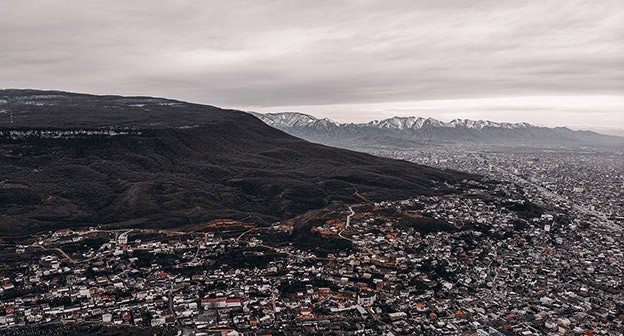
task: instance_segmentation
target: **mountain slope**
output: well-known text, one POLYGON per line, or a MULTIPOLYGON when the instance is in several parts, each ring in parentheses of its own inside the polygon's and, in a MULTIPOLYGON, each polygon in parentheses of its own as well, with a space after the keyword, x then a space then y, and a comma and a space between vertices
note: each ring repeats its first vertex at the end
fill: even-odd
POLYGON ((539 127, 524 123, 510 123, 479 120, 457 119, 447 123, 432 118, 410 117, 396 117, 357 124, 342 124, 326 119, 318 119, 309 115, 291 112, 283 113, 253 114, 266 123, 290 134, 308 140, 328 144, 347 147, 356 143, 361 146, 382 146, 407 147, 414 146, 423 141, 447 141, 451 142, 464 141, 495 142, 515 142, 519 141, 531 143, 595 144, 619 146, 624 144, 624 138, 614 137, 586 131, 575 131, 562 127, 555 128, 539 127))
POLYGON ((321 208, 333 201, 355 202, 354 188, 371 199, 397 199, 412 195, 444 192, 443 182, 455 182, 472 176, 309 143, 268 126, 247 113, 163 99, 144 97, 97 96, 59 92, 24 90, 0 90, 0 234, 19 234, 65 227, 104 225, 120 227, 173 227, 206 223, 217 218, 243 219, 266 223, 293 217, 311 209, 321 208))

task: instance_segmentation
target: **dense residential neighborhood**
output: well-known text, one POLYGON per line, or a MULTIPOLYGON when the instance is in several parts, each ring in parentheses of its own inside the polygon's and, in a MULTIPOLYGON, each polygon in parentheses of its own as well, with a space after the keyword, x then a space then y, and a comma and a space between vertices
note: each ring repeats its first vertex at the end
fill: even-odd
POLYGON ((144 328, 189 335, 289 335, 321 333, 347 335, 572 335, 577 334, 616 335, 624 330, 623 237, 621 228, 609 219, 555 198, 549 189, 532 188, 519 181, 496 184, 470 182, 455 186, 456 193, 442 196, 422 196, 397 202, 373 202, 362 196, 362 204, 338 205, 311 215, 309 238, 328 242, 331 248, 319 249, 279 239, 297 229, 297 223, 281 222, 265 228, 228 220, 215 221, 196 231, 91 228, 40 233, 36 238, 3 243, 0 297, 0 328, 17 335, 36 332, 28 326, 80 324, 98 324, 140 330, 144 328))

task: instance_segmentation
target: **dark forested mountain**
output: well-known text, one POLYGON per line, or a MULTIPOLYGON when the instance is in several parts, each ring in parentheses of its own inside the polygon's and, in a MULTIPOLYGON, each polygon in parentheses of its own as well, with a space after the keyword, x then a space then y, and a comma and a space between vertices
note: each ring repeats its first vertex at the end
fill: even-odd
POLYGON ((624 138, 604 135, 587 131, 574 131, 564 127, 551 128, 534 126, 527 123, 516 123, 496 122, 480 120, 455 119, 447 123, 432 118, 410 117, 396 117, 357 124, 349 123, 338 123, 328 119, 318 119, 310 115, 291 112, 280 113, 252 113, 267 124, 293 135, 308 140, 342 147, 356 144, 360 147, 373 146, 384 146, 405 147, 416 146, 424 141, 463 142, 467 141, 480 142, 520 142, 544 144, 555 144, 559 143, 584 145, 589 144, 599 144, 620 146, 624 145, 624 138))
POLYGON ((396 199, 412 195, 444 192, 444 182, 456 182, 472 176, 310 143, 268 126, 250 114, 208 106, 148 97, 97 96, 51 91, 17 90, 0 90, 0 234, 18 234, 65 227, 103 225, 122 227, 172 227, 204 223, 216 218, 252 219, 260 224, 288 218, 309 210, 322 207, 336 200, 355 201, 354 188, 371 199, 396 199))

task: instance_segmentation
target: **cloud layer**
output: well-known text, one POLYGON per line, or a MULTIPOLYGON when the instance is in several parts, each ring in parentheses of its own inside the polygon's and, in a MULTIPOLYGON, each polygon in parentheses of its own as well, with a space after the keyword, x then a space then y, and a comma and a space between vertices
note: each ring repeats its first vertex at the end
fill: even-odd
MULTIPOLYGON (((302 106, 315 106, 317 114, 335 113, 335 119, 356 119, 357 115, 328 108, 354 104, 373 114, 378 105, 437 100, 467 102, 477 99, 502 99, 500 111, 521 111, 527 107, 504 103, 506 97, 561 97, 557 115, 544 115, 546 124, 565 115, 565 97, 589 97, 591 101, 604 96, 624 97, 624 6, 621 1, 463 1, 302 1, 129 1, 9 0, 3 2, 0 26, 0 87, 29 87, 103 93, 159 95, 230 107, 266 110, 282 110, 302 106)), ((583 106, 583 112, 606 113, 605 125, 620 122, 624 128, 622 105, 605 107, 597 103, 596 110, 583 106)), ((459 107, 452 113, 475 112, 473 107, 459 107)), ((570 113, 579 113, 579 106, 572 106, 570 113)), ((587 121, 598 122, 586 114, 587 121)))

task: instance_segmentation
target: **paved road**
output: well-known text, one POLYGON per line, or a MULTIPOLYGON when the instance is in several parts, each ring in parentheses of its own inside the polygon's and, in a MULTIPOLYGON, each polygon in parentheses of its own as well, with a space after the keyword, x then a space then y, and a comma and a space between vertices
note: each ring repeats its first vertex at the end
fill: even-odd
POLYGON ((539 185, 529 181, 520 176, 499 167, 495 167, 498 171, 509 177, 516 182, 518 182, 529 185, 535 188, 541 192, 546 196, 552 199, 560 201, 568 202, 572 208, 579 212, 589 216, 593 216, 597 218, 601 219, 601 224, 605 227, 609 229, 619 231, 623 228, 617 225, 612 222, 604 215, 588 208, 574 203, 570 200, 554 192, 539 185))
POLYGON ((30 245, 30 247, 36 247, 46 251, 50 251, 50 250, 59 252, 60 254, 70 262, 72 263, 76 263, 78 262, 61 249, 59 248, 53 248, 49 249, 44 246, 37 244, 32 244, 34 245, 30 245))
POLYGON ((168 298, 168 305, 170 313, 173 315, 175 322, 176 327, 178 330, 180 335, 180 332, 184 333, 184 329, 180 321, 177 316, 177 315, 173 306, 173 301, 172 288, 173 284, 170 284, 170 287, 167 294, 168 298))
POLYGON ((350 224, 351 217, 354 215, 355 215, 355 211, 354 211, 352 206, 349 206, 349 209, 350 213, 347 217, 346 219, 346 223, 345 228, 348 228, 350 224))
POLYGON ((342 235, 343 232, 349 227, 350 223, 351 217, 356 214, 352 206, 349 206, 349 209, 350 213, 346 218, 346 223, 345 228, 341 230, 338 234, 339 237, 349 241, 353 242, 353 240, 342 235))
POLYGON ((338 234, 339 237, 343 239, 348 240, 352 242, 354 242, 354 240, 344 236, 342 234, 345 230, 346 229, 342 229, 338 234))

